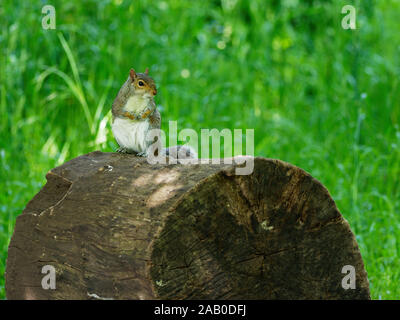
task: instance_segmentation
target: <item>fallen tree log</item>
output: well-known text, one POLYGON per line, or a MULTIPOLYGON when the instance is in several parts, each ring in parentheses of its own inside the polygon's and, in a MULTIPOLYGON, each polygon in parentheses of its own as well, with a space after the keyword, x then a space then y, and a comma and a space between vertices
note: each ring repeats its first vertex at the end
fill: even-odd
POLYGON ((235 166, 226 164, 168 165, 149 165, 146 159, 124 154, 95 152, 74 159, 52 170, 46 175, 47 183, 29 203, 17 219, 14 233, 9 246, 6 273, 6 293, 8 299, 369 299, 369 284, 357 243, 346 220, 341 215, 326 189, 306 172, 285 162, 262 158, 254 158, 254 172, 250 175, 235 175, 235 166), (42 273, 46 264, 55 268, 55 288, 43 288, 42 282, 47 273, 42 273), (344 266, 353 266, 355 271, 355 289, 344 285, 346 274, 342 272, 344 266))

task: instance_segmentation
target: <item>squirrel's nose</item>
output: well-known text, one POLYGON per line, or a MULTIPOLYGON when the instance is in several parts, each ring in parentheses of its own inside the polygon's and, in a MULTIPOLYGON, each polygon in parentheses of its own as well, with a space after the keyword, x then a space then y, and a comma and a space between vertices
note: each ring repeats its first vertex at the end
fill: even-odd
POLYGON ((155 88, 153 91, 153 95, 156 95, 157 94, 157 90, 155 88))

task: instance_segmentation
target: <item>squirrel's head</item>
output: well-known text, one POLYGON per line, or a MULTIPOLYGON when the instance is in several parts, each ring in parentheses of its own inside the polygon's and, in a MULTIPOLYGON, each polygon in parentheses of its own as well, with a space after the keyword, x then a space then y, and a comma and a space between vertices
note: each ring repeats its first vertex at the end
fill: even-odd
POLYGON ((129 78, 131 82, 130 84, 134 87, 135 94, 140 94, 140 95, 152 97, 157 94, 157 91, 154 80, 148 75, 148 67, 145 72, 146 73, 136 73, 134 69, 131 69, 130 72, 129 78))

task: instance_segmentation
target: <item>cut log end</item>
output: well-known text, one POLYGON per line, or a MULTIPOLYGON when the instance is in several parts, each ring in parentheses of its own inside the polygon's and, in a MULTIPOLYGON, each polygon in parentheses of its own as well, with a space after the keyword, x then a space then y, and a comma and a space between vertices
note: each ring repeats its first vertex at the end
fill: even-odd
POLYGON ((48 182, 18 218, 9 249, 6 278, 6 290, 8 299, 369 299, 369 285, 361 256, 354 236, 326 189, 303 170, 278 160, 255 158, 254 171, 251 175, 235 175, 235 165, 149 165, 144 158, 120 154, 95 152, 74 159, 51 171, 47 176, 48 182), (41 284, 44 276, 41 272, 44 265, 53 265, 56 271, 56 288, 45 290, 41 284), (341 272, 346 265, 355 269, 355 288, 349 288, 342 284, 347 274, 341 272))

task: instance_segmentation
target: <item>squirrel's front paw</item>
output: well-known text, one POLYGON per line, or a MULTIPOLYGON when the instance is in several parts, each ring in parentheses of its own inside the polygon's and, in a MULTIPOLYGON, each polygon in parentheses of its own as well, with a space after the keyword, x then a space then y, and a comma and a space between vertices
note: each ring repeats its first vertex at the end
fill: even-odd
POLYGON ((153 113, 154 109, 150 107, 146 107, 143 111, 141 111, 138 115, 140 119, 145 119, 153 113))
POLYGON ((124 116, 132 120, 139 120, 140 118, 140 117, 131 112, 126 111, 123 113, 123 117, 124 116))

